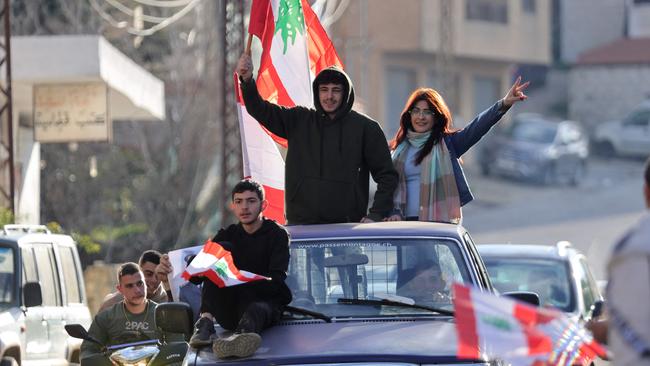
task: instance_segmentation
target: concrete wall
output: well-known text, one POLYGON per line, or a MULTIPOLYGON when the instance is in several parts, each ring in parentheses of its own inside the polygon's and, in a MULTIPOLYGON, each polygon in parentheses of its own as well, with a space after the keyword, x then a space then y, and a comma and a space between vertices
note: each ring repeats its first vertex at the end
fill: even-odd
MULTIPOLYGON (((507 1, 508 23, 501 23, 467 19, 465 1, 452 1, 454 56, 510 62, 541 64, 549 64, 551 57, 550 31, 551 23, 550 0, 537 0, 535 9, 532 13, 523 11, 521 1, 507 1)), ((438 26, 440 9, 439 1, 430 1, 424 0, 422 7, 422 48, 427 51, 434 52, 439 48, 438 26)))
POLYGON ((117 279, 117 271, 120 265, 121 264, 107 264, 97 260, 93 265, 88 266, 84 271, 84 275, 85 285, 88 302, 88 306, 92 315, 95 315, 105 296, 110 293, 116 291, 117 279))
POLYGON ((560 15, 561 33, 560 38, 561 46, 561 60, 567 63, 574 63, 579 54, 587 50, 621 38, 624 34, 625 28, 625 0, 560 0, 560 15))
POLYGON ((614 66, 586 66, 576 67, 570 72, 569 89, 569 118, 583 122, 586 128, 592 128, 600 122, 622 118, 645 99, 650 97, 650 65, 618 65, 614 66))

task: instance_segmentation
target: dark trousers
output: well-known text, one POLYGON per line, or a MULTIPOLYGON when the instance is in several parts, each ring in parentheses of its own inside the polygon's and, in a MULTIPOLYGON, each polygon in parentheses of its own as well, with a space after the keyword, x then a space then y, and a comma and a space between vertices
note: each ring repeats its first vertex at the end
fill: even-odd
POLYGON ((259 298, 256 291, 246 285, 241 285, 224 288, 219 288, 215 285, 206 281, 205 286, 207 285, 208 289, 204 288, 204 296, 208 294, 209 298, 202 298, 203 302, 201 308, 201 312, 210 312, 222 328, 239 332, 249 332, 258 333, 276 323, 281 317, 283 306, 279 304, 259 298))

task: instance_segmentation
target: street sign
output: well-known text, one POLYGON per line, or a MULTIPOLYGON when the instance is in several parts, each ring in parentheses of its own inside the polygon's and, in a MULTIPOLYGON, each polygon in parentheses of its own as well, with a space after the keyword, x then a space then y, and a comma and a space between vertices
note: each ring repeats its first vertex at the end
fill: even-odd
POLYGON ((108 110, 108 93, 106 84, 102 82, 87 82, 80 83, 35 84, 33 88, 33 102, 34 130, 35 140, 43 143, 58 142, 109 141, 112 136, 112 125, 108 110))

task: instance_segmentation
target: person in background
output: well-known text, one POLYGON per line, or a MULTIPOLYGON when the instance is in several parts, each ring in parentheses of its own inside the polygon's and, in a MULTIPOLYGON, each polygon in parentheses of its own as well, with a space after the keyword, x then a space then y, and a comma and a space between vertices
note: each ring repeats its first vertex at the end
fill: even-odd
POLYGON ((643 191, 646 209, 638 222, 631 229, 627 231, 614 247, 607 266, 608 280, 606 291, 606 317, 589 320, 587 325, 597 341, 607 344, 613 355, 613 364, 617 366, 650 365, 650 221, 650 158, 645 162, 643 191))
MULTIPOLYGON (((102 344, 108 346, 144 340, 158 339, 159 335, 155 323, 155 309, 157 304, 146 297, 146 287, 143 273, 137 263, 129 262, 120 266, 117 276, 117 290, 121 295, 122 300, 108 307, 103 311, 98 313, 93 320, 88 333, 102 344)), ((86 360, 101 353, 101 345, 85 340, 81 343, 80 356, 82 363, 86 360)), ((89 359, 87 363, 93 363, 89 359)))
MULTIPOLYGON (((147 298, 157 303, 167 302, 168 298, 167 294, 163 288, 161 282, 156 275, 156 268, 160 262, 161 253, 156 250, 146 250, 140 257, 138 263, 143 273, 146 285, 146 294, 147 298)), ((117 303, 120 303, 123 299, 121 292, 117 291, 106 296, 99 308, 98 313, 117 303)))
POLYGON ((461 207, 471 201, 473 197, 461 166, 460 157, 481 139, 502 117, 514 104, 527 98, 523 91, 530 83, 522 83, 519 76, 504 98, 480 114, 464 128, 460 130, 453 130, 451 113, 443 98, 436 90, 429 88, 420 88, 412 92, 406 103, 400 118, 400 125, 396 134, 391 142, 392 158, 399 175, 398 185, 394 195, 394 211, 385 221, 413 220, 461 223, 461 207))

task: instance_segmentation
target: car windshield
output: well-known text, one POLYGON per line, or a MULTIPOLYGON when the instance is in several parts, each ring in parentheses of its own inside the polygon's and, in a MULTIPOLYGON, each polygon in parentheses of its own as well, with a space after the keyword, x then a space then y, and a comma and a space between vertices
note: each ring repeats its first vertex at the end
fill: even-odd
POLYGON ((574 296, 566 263, 558 260, 541 260, 521 258, 495 258, 483 256, 483 260, 488 270, 493 285, 499 292, 522 291, 529 291, 537 293, 540 298, 540 305, 558 308, 566 312, 573 312, 575 308, 574 296))
POLYGON ((537 143, 544 143, 549 144, 553 142, 557 133, 557 126, 552 124, 530 120, 519 120, 513 124, 506 134, 512 139, 518 141, 537 143))
POLYGON ((396 295, 412 299, 416 304, 452 310, 451 285, 455 282, 467 283, 471 281, 466 265, 457 242, 449 239, 383 239, 360 239, 301 241, 293 241, 291 245, 291 259, 287 283, 293 292, 293 300, 291 305, 323 313, 332 317, 358 317, 413 314, 433 315, 430 311, 405 307, 355 304, 351 305, 338 303, 338 298, 369 299, 385 298, 396 295))
POLYGON ((0 247, 0 307, 3 304, 12 303, 14 298, 14 252, 12 248, 4 247, 0 247))

